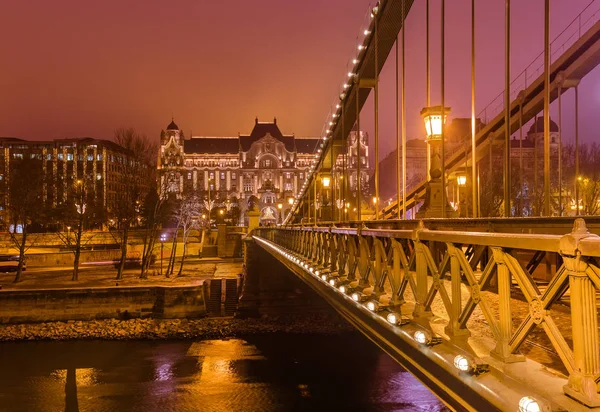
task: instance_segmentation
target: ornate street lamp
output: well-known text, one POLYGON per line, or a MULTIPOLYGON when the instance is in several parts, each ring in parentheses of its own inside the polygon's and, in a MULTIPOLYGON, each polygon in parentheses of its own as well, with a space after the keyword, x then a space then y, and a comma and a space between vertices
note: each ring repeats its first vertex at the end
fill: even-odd
MULTIPOLYGON (((415 216, 418 218, 430 218, 432 217, 443 218, 457 217, 458 213, 448 203, 444 209, 442 202, 442 190, 446 190, 442 180, 446 177, 442 177, 440 148, 442 135, 442 129, 445 125, 447 115, 450 111, 450 107, 435 106, 424 108, 421 112, 424 121, 427 137, 426 141, 430 148, 429 152, 430 160, 429 180, 427 183, 425 199, 423 204, 415 216)), ((445 200, 448 196, 443 196, 445 200)))

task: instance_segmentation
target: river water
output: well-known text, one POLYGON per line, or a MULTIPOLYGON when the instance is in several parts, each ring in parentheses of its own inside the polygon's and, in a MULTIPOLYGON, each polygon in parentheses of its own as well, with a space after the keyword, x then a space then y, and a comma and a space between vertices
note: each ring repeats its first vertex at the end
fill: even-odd
POLYGON ((215 411, 312 411, 446 411, 439 400, 408 373, 366 339, 354 332, 338 336, 305 336, 278 334, 240 339, 202 341, 187 340, 175 341, 91 341, 0 343, 0 411, 215 411))

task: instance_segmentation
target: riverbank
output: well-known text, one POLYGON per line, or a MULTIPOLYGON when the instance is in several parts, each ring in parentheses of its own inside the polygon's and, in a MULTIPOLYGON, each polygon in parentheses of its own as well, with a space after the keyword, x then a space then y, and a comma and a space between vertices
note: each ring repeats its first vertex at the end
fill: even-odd
POLYGON ((90 339, 113 340, 128 340, 143 339, 152 340, 175 339, 219 339, 281 332, 295 334, 336 334, 351 331, 352 327, 335 314, 308 314, 306 315, 291 315, 253 319, 238 319, 225 317, 193 319, 140 319, 120 320, 114 319, 83 321, 53 322, 9 325, 0 325, 0 342, 50 340, 83 340, 90 339))

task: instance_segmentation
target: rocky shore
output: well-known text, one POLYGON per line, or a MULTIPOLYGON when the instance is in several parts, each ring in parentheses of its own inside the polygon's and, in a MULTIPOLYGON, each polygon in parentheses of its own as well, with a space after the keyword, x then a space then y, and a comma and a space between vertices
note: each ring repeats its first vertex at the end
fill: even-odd
POLYGON ((100 339, 113 340, 144 339, 156 340, 163 339, 210 339, 238 337, 260 334, 279 332, 302 334, 336 334, 351 331, 352 327, 337 316, 329 315, 312 314, 301 315, 269 317, 254 319, 214 318, 190 319, 141 319, 119 320, 114 319, 82 321, 54 322, 10 325, 0 325, 0 342, 18 341, 47 340, 100 339))

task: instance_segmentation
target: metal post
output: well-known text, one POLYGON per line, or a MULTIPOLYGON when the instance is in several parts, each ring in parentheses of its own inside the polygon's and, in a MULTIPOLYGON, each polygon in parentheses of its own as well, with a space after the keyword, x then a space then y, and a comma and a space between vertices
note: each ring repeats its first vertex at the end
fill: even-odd
POLYGON ((523 139, 523 101, 521 98, 519 101, 519 154, 519 167, 520 187, 519 210, 516 216, 522 216, 523 206, 524 185, 523 168, 523 145, 522 147, 523 139))
POLYGON ((341 185, 340 190, 341 194, 341 198, 344 203, 344 207, 340 209, 339 214, 341 214, 338 219, 341 221, 345 221, 346 217, 345 212, 344 214, 346 199, 346 186, 348 178, 347 177, 347 155, 348 151, 347 142, 347 136, 345 132, 345 102, 341 100, 341 107, 342 139, 343 145, 342 166, 341 185))
POLYGON ((445 160, 445 0, 441 0, 441 118, 442 120, 441 135, 441 200, 442 204, 441 209, 443 218, 446 218, 446 204, 447 200, 446 185, 445 160))
POLYGON ((402 127, 402 212, 403 219, 407 219, 406 212, 406 199, 407 177, 406 173, 407 169, 407 157, 406 134, 406 110, 405 87, 405 43, 405 26, 406 18, 405 3, 403 0, 402 7, 402 31, 401 35, 402 47, 402 70, 401 85, 402 89, 401 93, 402 127))
POLYGON ((476 124, 475 101, 475 0, 472 0, 471 9, 471 58, 472 62, 471 67, 471 123, 471 174, 472 198, 472 214, 474 218, 478 217, 477 210, 478 210, 477 203, 476 166, 476 124))
POLYGON ((558 127, 559 131, 558 136, 558 183, 559 201, 558 206, 559 212, 559 216, 562 216, 562 152, 562 144, 561 140, 562 135, 561 110, 561 103, 562 85, 563 84, 559 83, 558 88, 558 127))
POLYGON ((505 128, 505 142, 504 165, 504 216, 509 217, 511 213, 511 202, 510 195, 511 191, 510 148, 510 0, 505 0, 505 114, 504 118, 505 128))
MULTIPOLYGON (((430 50, 429 33, 429 0, 426 0, 426 107, 431 107, 430 96, 430 55, 429 48, 430 50)), ((430 161, 431 157, 430 148, 429 144, 426 145, 427 149, 426 168, 427 181, 431 180, 430 173, 430 167, 431 169, 430 161)))
POLYGON ((335 174, 334 149, 333 136, 330 141, 330 167, 331 189, 331 197, 330 201, 331 215, 330 219, 332 222, 336 221, 335 215, 336 203, 336 181, 335 174))
POLYGON ((538 129, 537 114, 534 118, 534 133, 535 137, 534 146, 534 177, 535 199, 535 216, 541 216, 541 213, 539 209, 540 201, 539 188, 538 183, 539 177, 539 173, 538 166, 539 168, 538 153, 538 129))
POLYGON ((164 241, 161 241, 161 252, 160 269, 160 276, 162 276, 163 272, 163 255, 164 241))
POLYGON ((461 270, 458 256, 459 250, 453 245, 448 243, 448 252, 450 256, 451 292, 451 310, 449 323, 445 328, 445 332, 452 337, 469 335, 468 329, 460 327, 460 323, 459 321, 462 310, 462 293, 461 289, 462 285, 461 278, 461 270))
POLYGON ((373 17, 374 19, 374 32, 375 50, 374 52, 375 56, 374 60, 375 70, 375 74, 374 78, 375 82, 374 87, 374 149, 375 173, 374 178, 375 182, 375 219, 379 220, 379 208, 380 210, 379 201, 379 146, 378 101, 379 96, 378 87, 379 70, 378 57, 378 17, 376 13, 373 17))
POLYGON ((360 221, 362 220, 361 210, 362 208, 361 199, 362 201, 361 190, 361 169, 360 136, 360 109, 359 98, 360 84, 357 78, 356 87, 356 146, 357 154, 356 152, 357 164, 357 193, 356 197, 357 209, 357 220, 360 221))
MULTIPOLYGON (((401 146, 400 138, 399 115, 399 68, 398 61, 399 55, 398 50, 399 46, 399 42, 397 37, 395 48, 395 82, 396 102, 395 100, 396 108, 395 112, 396 128, 396 155, 397 189, 397 216, 399 220, 401 217, 405 220, 405 215, 401 215, 404 205, 400 206, 400 202, 402 190, 401 175, 400 177, 401 169, 401 156, 400 149, 404 150, 404 146, 401 146)), ((404 174, 403 169, 401 174, 404 174)))
POLYGON ((579 174, 579 135, 578 130, 579 132, 578 111, 578 84, 575 88, 575 180, 574 178, 575 183, 576 205, 576 215, 579 215, 579 186, 578 182, 579 174))
POLYGON ((497 264, 497 273, 499 308, 499 324, 499 336, 496 343, 496 347, 489 353, 494 357, 504 362, 510 362, 523 361, 526 359, 521 355, 511 353, 509 345, 510 339, 512 335, 511 289, 511 275, 506 262, 507 256, 501 248, 493 247, 492 251, 494 259, 497 264))
POLYGON ((313 195, 314 215, 314 226, 317 226, 318 221, 317 223, 318 218, 317 213, 317 174, 313 172, 313 195))
POLYGON ((545 16, 544 23, 544 216, 550 216, 550 115, 549 111, 550 99, 550 78, 549 65, 550 55, 549 32, 549 6, 550 0, 545 0, 545 7, 544 12, 545 16))

